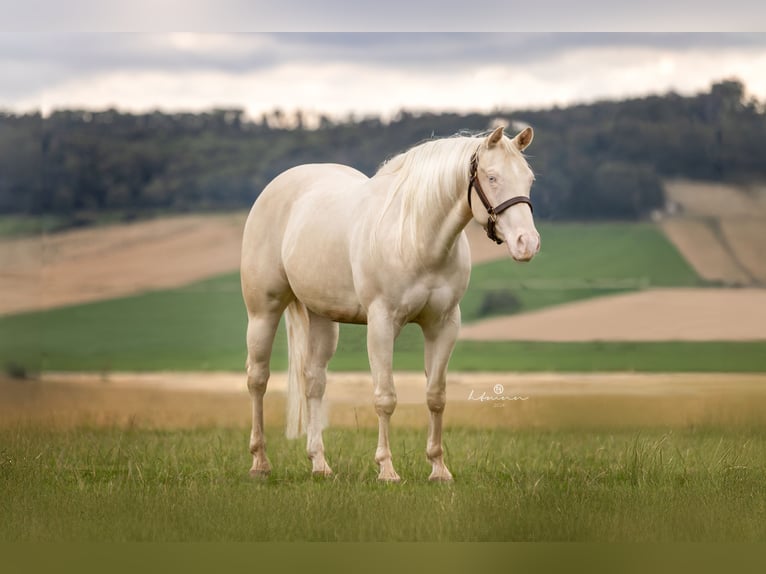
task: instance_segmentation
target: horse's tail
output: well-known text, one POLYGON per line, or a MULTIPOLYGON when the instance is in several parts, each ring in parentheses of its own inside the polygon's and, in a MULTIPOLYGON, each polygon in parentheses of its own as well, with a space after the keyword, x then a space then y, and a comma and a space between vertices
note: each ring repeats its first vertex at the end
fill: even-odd
POLYGON ((305 369, 308 352, 309 338, 309 319, 307 307, 298 300, 294 300, 287 307, 285 316, 288 341, 288 366, 286 435, 288 439, 298 438, 301 434, 305 433, 306 423, 307 403, 305 393, 306 384, 305 369))

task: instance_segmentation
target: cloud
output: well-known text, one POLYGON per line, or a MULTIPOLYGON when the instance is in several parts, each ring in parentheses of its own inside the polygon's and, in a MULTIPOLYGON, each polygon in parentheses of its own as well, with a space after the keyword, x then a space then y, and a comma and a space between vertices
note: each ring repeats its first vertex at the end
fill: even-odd
POLYGON ((180 30, 228 33, 243 31, 399 31, 445 31, 460 30, 484 32, 497 31, 580 31, 603 30, 628 31, 688 31, 703 30, 736 31, 761 29, 766 16, 766 5, 748 0, 677 0, 673 2, 658 0, 616 4, 609 0, 537 0, 533 2, 497 2, 493 0, 389 0, 385 2, 364 3, 352 0, 326 0, 322 2, 307 0, 283 0, 277 2, 262 0, 196 0, 192 2, 180 0, 133 0, 129 2, 111 2, 107 0, 26 0, 22 2, 8 0, 3 3, 0 31, 57 32, 127 31, 160 32, 180 30))
POLYGON ((45 65, 71 71, 84 71, 126 69, 184 70, 189 68, 246 72, 287 62, 322 63, 329 61, 358 62, 396 66, 414 66, 433 65, 454 66, 509 62, 536 62, 579 48, 601 48, 638 47, 682 51, 696 49, 766 48, 766 34, 717 34, 523 33, 299 33, 219 34, 172 33, 156 34, 104 33, 72 34, 55 33, 51 34, 0 34, 0 58, 30 65, 45 65))
POLYGON ((115 106, 128 109, 203 109, 218 105, 242 107, 254 115, 278 107, 289 110, 300 108, 341 115, 347 112, 391 114, 402 108, 414 109, 487 110, 497 107, 535 107, 672 90, 687 92, 706 88, 712 80, 735 75, 742 78, 752 92, 765 99, 766 34, 475 34, 453 33, 413 34, 400 33, 288 34, 173 34, 0 34, 0 105, 16 109, 115 106))

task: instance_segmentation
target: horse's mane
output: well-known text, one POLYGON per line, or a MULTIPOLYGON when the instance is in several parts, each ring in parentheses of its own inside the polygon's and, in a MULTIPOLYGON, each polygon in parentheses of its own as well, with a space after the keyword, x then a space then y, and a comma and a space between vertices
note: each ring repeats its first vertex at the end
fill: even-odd
MULTIPOLYGON (((454 204, 456 188, 460 185, 460 192, 464 194, 469 176, 471 156, 483 140, 484 136, 457 135, 445 138, 430 140, 415 146, 385 162, 374 176, 393 175, 393 180, 372 237, 372 246, 376 245, 379 228, 385 215, 398 199, 400 204, 399 225, 395 232, 395 246, 401 257, 418 257, 418 237, 428 238, 433 230, 425 228, 428 221, 440 221, 449 211, 454 204)), ((503 136, 501 143, 514 154, 522 155, 509 138, 503 136)))

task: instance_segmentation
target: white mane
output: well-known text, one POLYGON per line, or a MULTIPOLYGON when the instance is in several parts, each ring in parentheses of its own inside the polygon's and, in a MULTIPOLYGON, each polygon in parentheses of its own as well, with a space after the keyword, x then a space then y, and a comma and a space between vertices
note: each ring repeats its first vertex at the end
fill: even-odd
POLYGON ((399 226, 394 230, 395 238, 394 247, 400 256, 417 257, 418 236, 427 237, 433 222, 440 221, 452 205, 457 186, 468 181, 470 156, 476 149, 481 140, 468 137, 453 137, 444 139, 428 141, 398 155, 387 162, 379 169, 376 175, 392 175, 394 179, 389 190, 385 203, 372 237, 371 248, 377 243, 378 230, 385 215, 398 200, 400 212, 398 218, 399 226))
MULTIPOLYGON (((485 137, 452 136, 447 138, 428 141, 412 148, 394 157, 381 166, 376 175, 390 175, 394 177, 383 208, 371 238, 371 248, 376 249, 379 228, 385 215, 398 200, 400 206, 399 225, 395 232, 395 248, 400 256, 410 258, 419 256, 419 237, 421 242, 429 237, 433 226, 445 217, 458 198, 465 198, 469 176, 471 156, 485 137)), ((503 137, 501 141, 509 151, 523 157, 508 137, 503 137)))

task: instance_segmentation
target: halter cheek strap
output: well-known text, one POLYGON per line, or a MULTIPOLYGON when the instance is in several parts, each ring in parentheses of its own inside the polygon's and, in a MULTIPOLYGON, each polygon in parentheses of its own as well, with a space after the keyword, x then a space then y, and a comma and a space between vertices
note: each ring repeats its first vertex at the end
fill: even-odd
POLYGON ((478 149, 472 154, 470 166, 469 181, 467 192, 467 196, 469 207, 472 207, 471 202, 471 192, 474 188, 482 203, 488 213, 488 220, 486 230, 487 236, 498 244, 502 244, 503 240, 496 235, 495 229, 498 215, 510 207, 519 203, 525 203, 529 205, 531 211, 533 210, 530 198, 523 196, 515 196, 501 203, 495 207, 492 206, 482 188, 478 176, 478 149))

